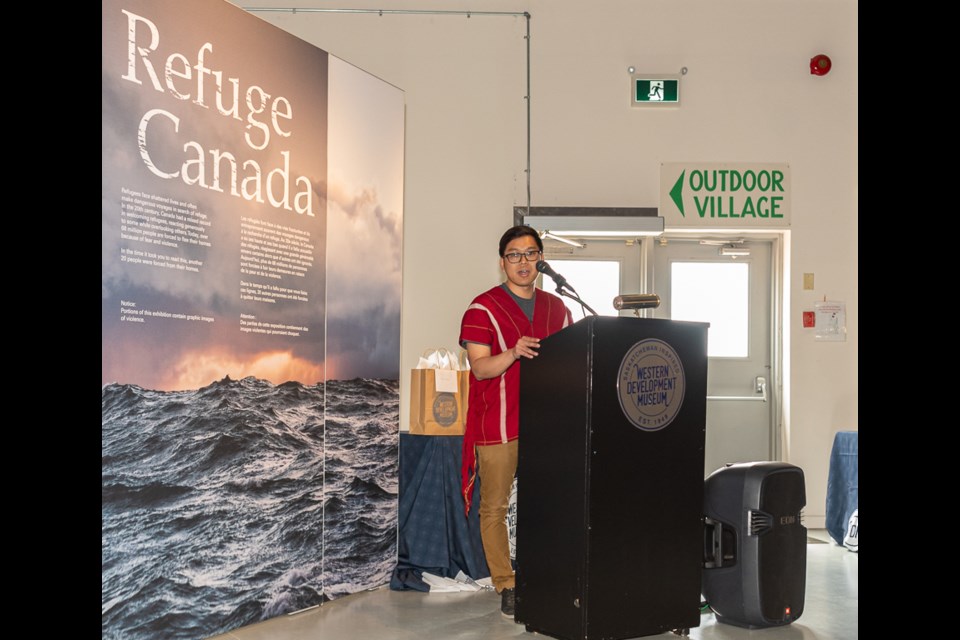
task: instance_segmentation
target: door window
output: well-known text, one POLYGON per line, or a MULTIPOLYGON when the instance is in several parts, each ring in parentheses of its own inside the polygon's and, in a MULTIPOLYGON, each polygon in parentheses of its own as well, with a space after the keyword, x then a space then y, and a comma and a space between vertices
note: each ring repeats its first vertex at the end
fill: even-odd
POLYGON ((687 262, 676 261, 671 264, 671 278, 670 299, 671 315, 674 320, 698 321, 711 323, 708 333, 708 357, 747 357, 749 332, 749 267, 747 263, 687 262))
MULTIPOLYGON (((620 262, 616 261, 550 259, 550 264, 554 271, 564 276, 582 300, 600 316, 615 316, 619 313, 613 308, 613 299, 620 294, 620 262)), ((573 315, 574 321, 583 317, 588 313, 577 301, 564 296, 564 302, 573 315)), ((544 278, 541 287, 548 290, 556 289, 550 278, 544 278)))

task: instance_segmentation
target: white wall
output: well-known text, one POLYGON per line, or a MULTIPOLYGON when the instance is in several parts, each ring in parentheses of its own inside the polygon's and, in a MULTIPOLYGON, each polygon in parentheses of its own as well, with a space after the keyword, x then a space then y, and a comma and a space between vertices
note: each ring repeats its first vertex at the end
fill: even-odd
MULTIPOLYGON (((575 0, 498 1, 418 0, 389 9, 529 12, 531 16, 532 206, 658 206, 659 163, 682 161, 789 163, 793 190, 789 260, 788 393, 785 398, 784 459, 804 469, 807 491, 806 526, 823 527, 828 463, 834 432, 858 429, 858 4, 856 0, 615 0, 589 3, 575 0), (677 73, 686 66, 680 110, 631 110, 627 66, 649 73, 677 73), (847 303, 847 342, 819 342, 801 324, 801 313, 823 298, 847 303), (824 78, 809 74, 809 59, 820 52, 831 56, 834 69, 824 78), (802 274, 814 273, 815 290, 802 291, 802 274)), ((426 347, 456 347, 461 313, 474 294, 498 281, 496 243, 503 230, 512 224, 512 207, 527 204, 526 147, 526 18, 482 15, 298 13, 254 12, 260 17, 405 90, 407 109, 401 380, 401 424, 406 429, 408 372, 426 347)), ((311 2, 312 7, 368 9, 371 3, 354 0, 311 2)), ((256 7, 291 7, 291 1, 259 0, 256 7)), ((358 269, 376 269, 376 264, 357 264, 358 269)))

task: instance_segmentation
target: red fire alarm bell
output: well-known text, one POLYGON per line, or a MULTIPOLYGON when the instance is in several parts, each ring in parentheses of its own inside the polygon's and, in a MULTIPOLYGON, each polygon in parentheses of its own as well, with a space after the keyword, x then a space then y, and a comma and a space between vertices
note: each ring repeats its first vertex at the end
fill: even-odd
POLYGON ((829 57, 823 54, 820 54, 810 59, 810 72, 812 75, 823 76, 831 71, 832 63, 829 57))

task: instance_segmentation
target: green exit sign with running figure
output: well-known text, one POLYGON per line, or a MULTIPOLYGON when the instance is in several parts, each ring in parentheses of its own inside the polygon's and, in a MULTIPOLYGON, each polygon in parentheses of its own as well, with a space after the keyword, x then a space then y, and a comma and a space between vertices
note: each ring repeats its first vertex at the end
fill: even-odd
POLYGON ((633 89, 632 106, 661 106, 678 107, 680 103, 679 85, 680 81, 678 77, 662 76, 632 76, 633 89))

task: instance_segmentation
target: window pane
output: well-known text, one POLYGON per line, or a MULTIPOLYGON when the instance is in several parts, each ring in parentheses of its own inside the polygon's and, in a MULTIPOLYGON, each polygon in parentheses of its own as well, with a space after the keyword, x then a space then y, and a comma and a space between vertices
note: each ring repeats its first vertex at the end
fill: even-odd
MULTIPOLYGON (((619 315, 612 305, 613 298, 620 294, 620 263, 615 261, 562 260, 550 258, 550 266, 567 280, 570 286, 574 287, 582 300, 601 316, 615 316, 619 315)), ((565 296, 563 300, 571 312, 575 321, 590 314, 575 301, 565 296)), ((549 277, 543 275, 541 287, 554 293, 556 286, 549 277)))
POLYGON ((671 268, 671 319, 678 320, 709 322, 708 341, 708 357, 748 357, 748 291, 749 263, 673 262, 671 268))

